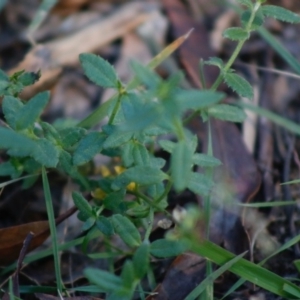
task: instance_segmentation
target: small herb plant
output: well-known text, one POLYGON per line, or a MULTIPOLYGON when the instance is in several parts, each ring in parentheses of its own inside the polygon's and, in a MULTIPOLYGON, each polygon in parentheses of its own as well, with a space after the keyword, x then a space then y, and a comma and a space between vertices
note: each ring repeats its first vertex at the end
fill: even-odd
MULTIPOLYGON (((225 63, 219 58, 214 57, 203 63, 216 66, 221 70, 219 76, 210 89, 200 90, 193 89, 185 90, 179 86, 184 75, 179 72, 164 80, 152 70, 153 64, 147 67, 135 62, 130 63, 136 77, 128 84, 121 82, 113 67, 106 61, 97 55, 84 53, 80 55, 79 59, 86 76, 98 86, 115 89, 115 96, 101 106, 88 117, 73 127, 58 128, 40 119, 41 114, 49 102, 50 92, 42 92, 25 102, 20 99, 19 95, 23 88, 34 83, 40 77, 39 73, 18 72, 9 77, 1 70, 0 75, 0 93, 3 97, 2 108, 5 120, 4 126, 0 127, 0 149, 7 150, 8 160, 0 165, 0 175, 15 179, 28 174, 43 174, 46 197, 51 202, 50 191, 48 187, 46 170, 56 169, 68 175, 81 186, 82 193, 73 192, 73 200, 79 211, 78 217, 83 223, 83 228, 88 236, 96 232, 108 240, 116 233, 128 247, 128 257, 119 275, 96 269, 85 269, 84 274, 99 291, 107 294, 109 299, 131 299, 137 288, 141 289, 140 282, 150 270, 151 257, 165 257, 176 256, 188 249, 204 256, 219 264, 223 264, 228 260, 233 259, 222 272, 229 269, 248 280, 256 282, 255 271, 261 279, 260 285, 275 293, 286 297, 298 295, 300 290, 291 283, 260 267, 254 265, 208 242, 200 242, 192 230, 199 216, 195 209, 190 209, 177 226, 177 231, 169 238, 160 239, 150 243, 149 237, 153 227, 154 213, 163 211, 169 218, 167 197, 171 189, 180 192, 187 189, 209 200, 209 195, 215 184, 210 171, 222 163, 212 155, 211 144, 208 153, 198 153, 198 139, 185 125, 191 118, 200 117, 206 123, 212 118, 234 122, 243 122, 246 113, 238 105, 221 103, 225 97, 224 93, 216 91, 220 83, 224 82, 240 96, 252 99, 253 93, 251 85, 231 68, 242 47, 252 32, 262 26, 265 18, 270 17, 289 22, 300 22, 300 16, 277 6, 263 5, 264 0, 237 0, 243 10, 241 17, 241 27, 227 28, 223 36, 237 42, 237 46, 229 60, 225 63), (98 154, 119 158, 115 173, 111 172, 96 181, 81 173, 80 166, 89 162, 98 154), (160 157, 154 155, 158 146, 170 154, 170 164, 160 157), (109 121, 99 130, 92 130, 93 126, 106 117, 109 121), (267 284, 268 280, 274 280, 280 285, 287 285, 290 289, 281 289, 267 284), (82 192, 91 192, 96 201, 89 203, 83 196, 82 192), (250 264, 254 269, 252 277, 243 268, 245 264, 250 264), (224 260, 216 259, 215 253, 223 256, 224 260), (204 172, 194 170, 198 165, 204 172), (239 271, 239 263, 243 266, 239 271)), ((33 184, 36 177, 24 178, 24 188, 33 184)), ((63 293, 59 270, 56 270, 58 289, 63 293)), ((55 236, 55 229, 53 225, 51 237, 55 236)), ((112 254, 122 254, 122 249, 117 253, 112 249, 112 254)), ((50 204, 48 213, 53 220, 50 204)), ((57 241, 53 237, 53 242, 58 250, 57 241)), ((200 287, 195 298, 204 289, 200 287)), ((55 268, 59 269, 58 259, 55 268)))

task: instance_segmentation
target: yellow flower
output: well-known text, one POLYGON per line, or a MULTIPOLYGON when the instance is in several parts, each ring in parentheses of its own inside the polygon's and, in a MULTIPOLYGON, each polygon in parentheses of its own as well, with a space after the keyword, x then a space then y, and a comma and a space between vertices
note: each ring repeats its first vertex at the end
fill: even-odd
MULTIPOLYGON (((116 174, 117 172, 117 176, 118 175, 122 173, 127 169, 121 166, 116 166, 114 167, 116 174)), ((128 184, 126 188, 128 189, 126 190, 133 191, 136 189, 136 183, 134 182, 132 182, 128 184)))

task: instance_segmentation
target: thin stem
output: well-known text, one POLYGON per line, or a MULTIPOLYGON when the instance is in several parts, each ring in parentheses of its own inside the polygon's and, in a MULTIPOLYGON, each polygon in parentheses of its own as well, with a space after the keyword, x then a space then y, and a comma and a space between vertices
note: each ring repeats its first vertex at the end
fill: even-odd
POLYGON ((161 201, 168 195, 170 190, 171 190, 172 184, 173 184, 171 180, 169 180, 167 185, 164 191, 154 202, 158 204, 161 201))
MULTIPOLYGON (((224 74, 229 71, 231 67, 235 61, 244 45, 248 38, 246 38, 239 41, 233 53, 228 61, 213 84, 210 88, 209 90, 214 91, 216 91, 219 86, 222 82, 224 74)), ((255 5, 251 13, 251 15, 247 24, 245 28, 245 31, 250 34, 251 30, 251 27, 255 17, 255 15, 257 11, 261 5, 262 4, 258 1, 255 5)), ((185 124, 189 123, 191 120, 199 114, 200 110, 197 110, 193 113, 188 117, 182 122, 185 124)))
POLYGON ((145 241, 149 241, 149 238, 152 231, 154 219, 154 211, 152 207, 150 208, 149 217, 148 226, 145 233, 144 240, 145 241))
POLYGON ((128 193, 136 196, 144 200, 150 207, 154 208, 159 211, 164 211, 165 214, 171 217, 171 214, 157 205, 157 204, 153 202, 153 200, 149 197, 145 195, 137 190, 135 191, 128 191, 128 193))
POLYGON ((112 125, 115 118, 119 110, 121 102, 121 99, 123 94, 120 92, 119 92, 116 105, 114 107, 111 115, 108 122, 109 125, 112 125))
POLYGON ((63 291, 63 286, 61 276, 60 262, 59 255, 59 251, 58 244, 56 227, 54 213, 51 195, 49 184, 45 167, 42 167, 42 178, 46 205, 50 230, 52 243, 54 260, 55 271, 57 287, 58 290, 61 294, 63 291))

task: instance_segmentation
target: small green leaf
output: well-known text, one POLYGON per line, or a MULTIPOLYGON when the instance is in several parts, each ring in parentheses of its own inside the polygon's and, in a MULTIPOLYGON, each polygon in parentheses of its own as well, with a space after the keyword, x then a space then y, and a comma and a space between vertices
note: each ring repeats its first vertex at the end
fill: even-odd
POLYGON ((135 274, 138 279, 142 279, 146 274, 148 270, 149 264, 149 256, 150 252, 149 245, 144 243, 136 250, 136 251, 133 257, 133 265, 135 274))
POLYGON ((16 156, 20 157, 29 156, 34 152, 36 145, 34 141, 30 139, 25 136, 14 131, 6 128, 0 128, 0 149, 6 149, 8 150, 10 155, 12 156, 16 156))
POLYGON ((160 140, 159 143, 160 146, 166 151, 170 153, 172 153, 172 152, 174 149, 176 145, 176 143, 168 140, 160 140))
POLYGON ((230 39, 234 41, 240 41, 248 39, 250 36, 250 35, 245 29, 238 27, 233 27, 226 29, 223 33, 223 37, 230 39))
POLYGON ((103 144, 103 148, 105 149, 110 148, 114 148, 120 146, 125 143, 129 141, 132 138, 133 134, 132 132, 124 132, 120 130, 116 130, 111 134, 110 134, 103 144))
POLYGON ((249 98, 253 98, 253 89, 251 86, 245 79, 235 73, 229 72, 223 75, 224 79, 224 80, 229 87, 241 96, 244 97, 249 98))
POLYGON ((53 143, 57 145, 60 140, 60 137, 55 127, 50 124, 46 122, 40 122, 40 124, 44 132, 44 137, 46 138, 53 143))
POLYGON ((73 146, 83 137, 86 132, 87 131, 83 128, 77 127, 69 127, 71 128, 67 128, 60 130, 59 129, 59 133, 61 141, 63 148, 68 148, 73 146))
POLYGON ((42 165, 46 167, 56 167, 59 157, 59 152, 57 148, 48 140, 44 138, 42 138, 36 141, 35 142, 35 148, 32 154, 31 155, 34 159, 42 165))
POLYGON ((171 161, 171 172, 175 190, 179 192, 183 190, 187 187, 191 173, 192 163, 193 152, 190 145, 185 141, 183 140, 184 141, 179 141, 172 152, 171 161))
POLYGON ((211 65, 219 67, 221 69, 225 68, 224 67, 224 63, 223 60, 218 57, 210 57, 209 60, 205 61, 206 66, 207 65, 211 65))
MULTIPOLYGON (((84 223, 82 227, 82 230, 85 231, 90 229, 94 226, 96 218, 95 217, 94 215, 93 217, 91 217, 84 221, 84 223)), ((81 213, 80 211, 79 213, 81 213)))
POLYGON ((136 61, 131 61, 130 65, 140 83, 151 89, 152 89, 156 88, 161 81, 161 80, 157 74, 153 72, 150 68, 143 65, 142 65, 136 61))
POLYGON ((78 172, 77 168, 73 165, 72 158, 72 156, 67 151, 63 150, 61 150, 59 154, 59 162, 58 167, 71 176, 71 177, 76 178, 81 175, 78 172))
POLYGON ((149 165, 150 163, 150 158, 149 153, 145 146, 141 144, 137 143, 134 143, 133 148, 132 156, 133 156, 135 166, 136 165, 149 165))
POLYGON ((132 154, 134 146, 134 144, 131 140, 123 145, 122 146, 122 151, 121 155, 123 164, 124 167, 128 168, 132 166, 134 162, 133 156, 132 154))
POLYGON ((252 9, 253 8, 253 4, 251 0, 237 0, 240 4, 244 5, 249 8, 252 9))
POLYGON ((18 80, 23 86, 27 86, 32 85, 37 81, 39 80, 41 75, 40 71, 36 72, 25 72, 19 76, 18 80))
MULTIPOLYGON (((260 9, 256 14, 251 24, 250 30, 255 30, 259 28, 263 25, 264 21, 264 17, 260 9)), ((244 27, 246 27, 248 24, 251 17, 251 11, 248 10, 244 12, 243 13, 241 16, 241 21, 244 27)))
POLYGON ((122 189, 116 192, 111 192, 104 198, 103 203, 105 208, 111 210, 116 213, 119 213, 123 211, 122 208, 122 203, 124 199, 125 191, 125 187, 129 184, 127 183, 124 187, 123 191, 122 189))
POLYGON ((153 256, 161 258, 176 256, 182 253, 187 250, 187 245, 180 241, 169 240, 165 239, 159 239, 150 244, 150 252, 153 256))
POLYGON ((203 196, 208 196, 214 183, 208 178, 206 177, 202 174, 193 172, 190 177, 190 179, 188 183, 188 188, 193 192, 196 194, 203 196))
POLYGON ((73 200, 75 205, 78 209, 82 216, 84 221, 88 220, 90 217, 94 217, 94 214, 91 206, 87 200, 79 193, 77 192, 73 192, 72 195, 73 200))
POLYGON ((19 130, 25 129, 34 124, 34 123, 38 118, 44 109, 47 104, 49 100, 49 96, 50 96, 49 92, 43 92, 36 95, 27 102, 18 112, 16 118, 16 128, 19 130))
POLYGON ((236 106, 225 104, 219 104, 212 107, 207 110, 208 114, 213 117, 221 120, 235 122, 242 122, 244 121, 246 116, 243 110, 240 108, 236 106))
POLYGON ((129 217, 143 218, 147 217, 149 214, 150 209, 148 205, 137 205, 132 207, 126 211, 126 215, 131 216, 129 217))
POLYGON ((11 128, 16 129, 16 123, 18 115, 18 113, 22 108, 24 106, 20 100, 19 99, 12 96, 5 96, 3 100, 2 107, 5 118, 7 122, 11 128))
MULTIPOLYGON (((130 290, 128 292, 128 294, 132 294, 134 288, 136 284, 134 268, 132 261, 128 260, 127 260, 123 266, 121 275, 123 286, 126 290, 130 290), (130 291, 132 292, 129 292, 130 291)), ((132 297, 131 297, 127 299, 132 299, 132 297)))
POLYGON ((195 153, 192 159, 194 164, 195 164, 202 167, 216 167, 222 164, 221 161, 214 157, 210 155, 199 153, 195 153))
POLYGON ((293 23, 299 23, 300 21, 300 17, 298 14, 294 13, 293 12, 281 7, 272 5, 263 5, 261 9, 262 13, 267 17, 275 18, 275 19, 286 22, 293 23))
POLYGON ((103 216, 99 216, 96 221, 96 225, 97 227, 105 236, 109 237, 114 234, 114 230, 112 225, 109 219, 103 216))
POLYGON ((225 96, 225 94, 220 92, 211 91, 189 90, 184 90, 186 91, 181 91, 175 95, 178 102, 178 106, 179 104, 183 110, 192 109, 199 110, 197 109, 202 109, 217 103, 221 101, 225 96))
POLYGON ((112 223, 114 227, 116 233, 119 234, 120 238, 130 247, 138 247, 141 243, 141 238, 140 234, 138 230, 130 220, 124 216, 123 216, 119 214, 116 214, 112 216, 112 223))
POLYGON ((106 138, 106 137, 103 133, 97 132, 92 132, 87 135, 81 140, 80 141, 74 153, 73 160, 74 165, 81 165, 91 160, 95 155, 101 151, 103 145, 106 138))
POLYGON ((100 86, 104 87, 109 88, 109 87, 117 89, 119 84, 118 78, 114 69, 108 62, 99 56, 92 54, 88 53, 84 53, 79 55, 79 59, 84 70, 85 74, 91 81, 100 86))
POLYGON ((97 269, 92 268, 88 268, 84 270, 84 274, 87 279, 92 283, 96 285, 102 290, 108 293, 113 292, 117 290, 121 287, 122 283, 122 282, 121 278, 111 273, 97 269))

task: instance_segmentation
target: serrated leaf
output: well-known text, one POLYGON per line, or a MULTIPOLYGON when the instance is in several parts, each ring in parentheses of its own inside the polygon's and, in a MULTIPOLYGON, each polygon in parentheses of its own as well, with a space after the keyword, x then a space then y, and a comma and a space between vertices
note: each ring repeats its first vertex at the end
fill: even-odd
POLYGON ((97 132, 92 132, 88 134, 82 139, 81 139, 74 153, 73 157, 73 161, 74 165, 81 165, 91 160, 96 154, 100 152, 103 146, 106 137, 103 133, 97 132))
POLYGON ((148 101, 148 102, 144 101, 142 97, 138 97, 138 96, 132 93, 127 93, 122 99, 122 110, 124 117, 126 121, 120 124, 120 131, 135 131, 133 132, 141 131, 145 129, 150 126, 153 126, 159 119, 161 117, 162 107, 156 103, 148 101))
POLYGON ((177 102, 180 106, 182 110, 192 109, 197 110, 202 109, 217 103, 221 101, 225 96, 225 94, 220 92, 211 91, 189 90, 185 90, 177 93, 176 96, 177 102))
POLYGON ((183 243, 184 242, 171 240, 163 239, 159 239, 151 243, 150 248, 150 252, 153 256, 161 258, 176 256, 182 253, 187 250, 187 246, 183 243))
POLYGON ((100 86, 108 88, 113 88, 117 89, 119 84, 118 78, 116 74, 115 69, 105 60, 99 56, 89 53, 84 53, 79 55, 79 59, 84 70, 85 74, 91 81, 100 86))
POLYGON ((253 89, 252 87, 245 79, 238 75, 230 72, 223 75, 224 76, 224 80, 229 87, 234 91, 240 95, 240 96, 248 98, 253 98, 253 89))
POLYGON ((149 264, 149 256, 150 252, 149 245, 144 243, 136 250, 136 251, 134 254, 132 261, 133 261, 133 265, 136 278, 141 279, 145 276, 148 270, 149 264))
POLYGON ((59 166, 62 170, 68 174, 73 177, 77 177, 79 175, 77 169, 73 164, 72 162, 72 158, 71 154, 64 150, 61 150, 59 154, 59 166))
POLYGON ((89 218, 94 217, 94 214, 91 206, 87 200, 79 193, 77 192, 73 192, 72 195, 73 200, 75 205, 78 209, 82 216, 84 221, 88 220, 89 218))
POLYGON ((130 220, 124 216, 123 216, 119 214, 114 214, 111 218, 113 226, 115 230, 115 231, 126 244, 130 247, 138 247, 141 243, 141 238, 140 234, 138 230, 130 220))
POLYGON ((134 162, 133 155, 132 155, 134 144, 132 141, 128 141, 130 142, 124 144, 122 147, 122 153, 121 153, 123 165, 124 167, 128 168, 132 166, 134 162))
POLYGON ((149 156, 149 165, 155 168, 160 169, 164 167, 166 163, 166 160, 162 158, 159 157, 149 156))
POLYGON ((272 5, 265 5, 261 7, 262 14, 268 17, 274 18, 281 21, 292 23, 299 23, 300 21, 300 17, 298 14, 294 13, 291 11, 281 7, 272 5))
POLYGON ((41 75, 40 71, 36 72, 25 72, 18 77, 18 81, 24 86, 27 86, 32 85, 37 81, 39 80, 41 75))
POLYGON ((202 174, 193 172, 190 177, 190 179, 188 183, 188 188, 193 192, 201 196, 208 196, 214 183, 208 178, 206 177, 202 174))
POLYGON ((137 165, 150 165, 150 158, 149 153, 145 146, 141 144, 137 143, 134 143, 133 145, 132 154, 134 160, 134 164, 137 165))
POLYGON ((211 65, 219 67, 221 70, 224 66, 224 64, 223 60, 218 57, 211 57, 206 61, 205 62, 206 65, 211 65))
POLYGON ((16 129, 16 121, 18 116, 18 112, 21 110, 24 105, 23 104, 19 99, 12 96, 5 96, 2 103, 2 107, 5 118, 7 122, 11 128, 16 129))
POLYGON ((44 109, 47 104, 49 100, 49 96, 50 96, 49 92, 43 92, 36 95, 27 102, 18 112, 16 118, 16 129, 20 130, 25 129, 34 124, 34 123, 38 118, 44 109))
POLYGON ((249 9, 253 8, 253 4, 251 0, 237 0, 240 4, 244 5, 249 8, 251 8, 249 9))
POLYGON ((108 136, 103 145, 104 150, 105 149, 110 148, 114 148, 120 146, 125 143, 129 141, 132 138, 133 134, 132 132, 124 132, 117 129, 113 132, 113 133, 108 136))
POLYGON ((136 61, 131 61, 130 64, 131 67, 134 72, 136 77, 139 81, 142 84, 151 89, 155 89, 161 81, 161 80, 157 74, 153 72, 150 68, 145 66, 141 64, 136 61))
POLYGON ((44 136, 52 142, 54 143, 58 143, 60 141, 60 137, 55 127, 50 124, 46 122, 40 122, 40 124, 44 132, 44 136))
POLYGON ((36 143, 32 140, 27 137, 12 130, 5 128, 0 128, 0 149, 5 149, 9 151, 10 155, 20 157, 29 156, 34 152, 36 145, 36 143))
POLYGON ((233 27, 226 29, 223 33, 223 37, 227 38, 234 41, 239 41, 248 39, 250 36, 249 31, 248 33, 245 29, 238 27, 233 27))
POLYGON ((58 163, 59 153, 58 149, 48 140, 44 138, 42 138, 36 141, 35 142, 35 147, 33 152, 31 155, 34 159, 42 165, 46 167, 56 167, 57 163, 58 163))
POLYGON ((172 153, 172 152, 174 149, 176 145, 176 143, 171 141, 165 140, 161 140, 158 142, 161 147, 166 151, 170 153, 172 153))
POLYGON ((85 277, 92 283, 96 285, 104 291, 110 293, 108 292, 113 292, 117 290, 122 286, 122 282, 121 278, 111 273, 97 269, 91 268, 85 268, 84 273, 85 277))
POLYGON ((183 190, 187 187, 191 173, 192 163, 193 152, 190 146, 187 142, 183 140, 178 142, 172 152, 171 161, 171 175, 174 185, 175 191, 179 192, 183 190))
POLYGON ((208 109, 207 113, 214 118, 226 121, 237 122, 243 122, 245 119, 246 115, 244 111, 240 108, 236 106, 225 104, 219 104, 208 109))
POLYGON ((221 161, 214 157, 210 155, 199 153, 195 153, 193 156, 193 163, 199 166, 204 167, 216 167, 222 164, 221 161))
POLYGON ((77 127, 69 127, 71 128, 66 128, 58 131, 61 139, 62 146, 65 148, 68 148, 73 146, 83 137, 86 132, 87 131, 83 128, 77 127))
MULTIPOLYGON (((250 30, 255 30, 259 28, 263 25, 264 21, 264 17, 260 9, 256 14, 251 24, 250 30)), ((248 10, 244 12, 243 13, 241 16, 241 21, 244 27, 246 27, 247 26, 249 21, 251 17, 251 11, 248 11, 248 10)))
POLYGON ((96 221, 96 225, 99 230, 105 235, 109 237, 112 235, 113 235, 114 231, 113 227, 109 219, 103 216, 99 216, 96 221))

